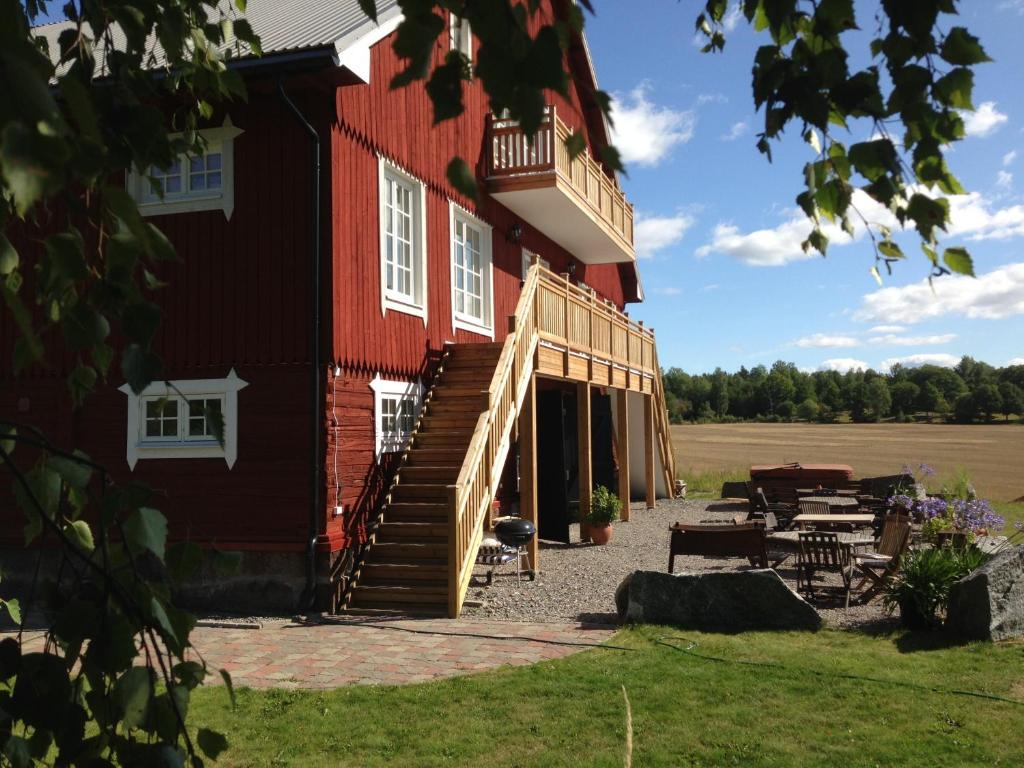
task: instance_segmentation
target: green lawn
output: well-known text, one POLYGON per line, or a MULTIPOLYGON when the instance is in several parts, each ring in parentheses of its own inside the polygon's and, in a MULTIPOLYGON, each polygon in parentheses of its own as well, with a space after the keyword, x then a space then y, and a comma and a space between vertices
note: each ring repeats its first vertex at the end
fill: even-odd
POLYGON ((190 721, 226 731, 232 746, 216 765, 249 766, 622 766, 625 740, 623 685, 632 704, 635 766, 1018 766, 1024 763, 1024 644, 945 646, 941 635, 867 635, 841 632, 716 635, 645 626, 619 632, 609 644, 623 648, 595 649, 553 662, 406 687, 352 687, 325 692, 240 690, 237 711, 229 711, 226 692, 219 687, 200 691, 193 699, 190 721), (709 661, 658 643, 667 635, 680 649, 695 641, 693 652, 730 661, 709 661), (929 689, 968 691, 1013 698, 1017 704, 929 689), (874 677, 884 682, 845 678, 840 675, 874 677))

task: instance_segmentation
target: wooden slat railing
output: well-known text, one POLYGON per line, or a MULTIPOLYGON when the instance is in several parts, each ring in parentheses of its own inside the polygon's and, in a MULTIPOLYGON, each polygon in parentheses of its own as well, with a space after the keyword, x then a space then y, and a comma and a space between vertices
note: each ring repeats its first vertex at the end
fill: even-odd
POLYGON ((514 315, 509 318, 509 331, 488 390, 484 394, 488 405, 479 418, 456 483, 448 488, 449 520, 449 579, 448 583, 449 615, 454 618, 459 615, 470 580, 483 531, 483 522, 494 497, 508 451, 512 428, 533 373, 537 341, 537 323, 538 305, 535 300, 541 267, 535 263, 530 268, 514 315))
POLYGON ((574 158, 570 158, 565 142, 572 132, 558 117, 554 106, 548 106, 539 128, 532 141, 522 130, 516 120, 489 116, 488 132, 491 149, 487 174, 490 178, 521 177, 554 171, 565 180, 584 204, 632 247, 634 236, 633 208, 615 182, 606 173, 587 148, 574 158))
POLYGON ((668 414, 663 381, 655 347, 653 353, 653 360, 655 368, 654 379, 655 419, 655 429, 660 446, 667 493, 674 497, 676 475, 674 449, 672 442, 671 426, 668 414))

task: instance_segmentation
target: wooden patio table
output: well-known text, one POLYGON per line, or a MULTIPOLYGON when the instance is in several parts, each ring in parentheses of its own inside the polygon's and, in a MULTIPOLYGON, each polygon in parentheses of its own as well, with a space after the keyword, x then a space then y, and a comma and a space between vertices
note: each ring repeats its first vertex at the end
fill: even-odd
MULTIPOLYGON (((809 497, 816 497, 816 493, 819 493, 821 489, 797 488, 796 492, 800 498, 809 497)), ((834 495, 825 498, 844 497, 854 497, 858 495, 858 491, 851 489, 838 489, 834 495)))
POLYGON ((800 499, 800 501, 813 502, 818 502, 828 504, 830 508, 844 508, 851 507, 855 508, 859 506, 859 502, 855 497, 841 496, 808 496, 800 499))
MULTIPOLYGON (((874 537, 870 534, 855 532, 835 532, 840 545, 847 547, 873 546, 875 542, 874 537)), ((799 531, 784 531, 771 533, 766 536, 766 542, 773 544, 781 545, 786 548, 799 549, 799 531)))
POLYGON ((874 521, 875 515, 871 514, 853 514, 838 513, 826 515, 804 514, 799 514, 793 518, 793 521, 799 525, 802 531, 808 524, 823 523, 850 523, 854 525, 869 525, 874 521))

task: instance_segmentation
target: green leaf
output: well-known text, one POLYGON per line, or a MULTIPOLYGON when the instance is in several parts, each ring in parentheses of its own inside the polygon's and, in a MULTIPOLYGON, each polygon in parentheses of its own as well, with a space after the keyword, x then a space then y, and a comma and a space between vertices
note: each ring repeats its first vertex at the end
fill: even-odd
POLYGON ((228 748, 228 742, 225 736, 218 732, 204 728, 199 728, 197 735, 197 741, 200 748, 208 757, 214 760, 228 748))
POLYGON ((179 583, 189 579, 197 574, 202 564, 202 551, 199 546, 192 542, 182 541, 173 544, 167 548, 166 557, 166 564, 170 577, 179 583))
POLYGON ((232 708, 233 709, 237 709, 237 703, 235 691, 231 675, 226 669, 220 669, 219 673, 224 683, 228 693, 232 708))
MULTIPOLYGON (((87 486, 92 474, 92 469, 88 464, 62 456, 52 455, 47 460, 47 466, 59 474, 68 485, 77 488, 83 488, 87 486)), ((79 450, 75 450, 73 455, 88 460, 88 456, 79 450)))
POLYGON ((207 676, 207 671, 203 664, 195 661, 183 661, 175 665, 172 670, 173 675, 182 685, 188 689, 194 689, 201 685, 207 676))
POLYGON ((19 600, 13 598, 5 601, 0 600, 0 605, 3 605, 6 609, 12 620, 15 624, 20 625, 22 621, 22 617, 19 600))
POLYGON ((971 65, 991 61, 990 57, 986 54, 978 39, 970 34, 964 27, 953 27, 947 35, 940 48, 940 56, 949 63, 955 65, 971 65))
POLYGON ((136 343, 130 343, 124 349, 122 355, 122 373, 135 394, 139 394, 152 382, 159 379, 162 372, 162 363, 159 357, 136 343))
POLYGON ((19 266, 19 255, 5 235, 0 232, 0 277, 5 277, 13 272, 19 266))
POLYGON ((920 193, 915 193, 911 198, 907 207, 907 214, 915 223, 915 227, 926 241, 932 241, 935 227, 944 229, 949 216, 949 203, 945 198, 935 199, 920 193))
POLYGON ((138 552, 146 548, 162 560, 165 556, 165 552, 167 533, 167 525, 166 518, 157 510, 146 507, 141 507, 124 522, 124 534, 127 542, 133 551, 138 552))
POLYGON ((10 763, 12 768, 30 768, 33 764, 28 742, 20 736, 11 735, 8 736, 3 748, 3 754, 10 763))
POLYGON ((897 156, 891 141, 886 138, 872 141, 853 144, 849 149, 848 156, 850 161, 859 173, 872 182, 897 169, 897 156))
POLYGON ((369 19, 375 22, 379 19, 378 18, 375 0, 359 0, 359 5, 362 10, 369 19))
POLYGON ((968 251, 962 247, 951 247, 944 250, 943 255, 943 260, 949 269, 954 272, 960 274, 975 276, 973 265, 973 261, 968 251))
POLYGON ((22 510, 33 515, 39 514, 36 501, 46 516, 51 519, 55 516, 61 493, 61 478, 56 472, 45 466, 37 466, 23 476, 28 488, 27 492, 20 481, 13 484, 14 494, 17 501, 22 510))
POLYGON ((570 160, 574 159, 585 151, 586 147, 586 141, 584 135, 581 131, 573 131, 565 140, 565 146, 569 156, 570 160))
POLYGON ((93 362, 101 375, 105 377, 108 371, 114 355, 114 351, 112 347, 106 344, 101 343, 94 346, 90 351, 93 362))
POLYGON ((76 520, 67 526, 66 531, 71 539, 87 552, 91 552, 95 549, 95 545, 91 529, 87 522, 83 520, 76 520))
POLYGON ((108 336, 110 332, 110 325, 105 317, 84 301, 80 301, 64 314, 61 323, 65 339, 70 347, 74 350, 85 350, 103 342, 108 336))
POLYGON ((826 255, 829 239, 820 229, 816 228, 809 234, 807 239, 802 243, 802 247, 805 253, 812 247, 824 256, 826 255))
POLYGON ((72 397, 73 404, 76 408, 83 403, 89 394, 93 393, 98 376, 96 372, 92 367, 78 362, 72 370, 68 378, 68 384, 72 397))
POLYGON ((222 551, 213 546, 211 551, 212 555, 212 564, 214 569, 217 574, 226 576, 235 574, 239 571, 242 561, 242 553, 237 551, 222 551))
POLYGON ((17 212, 21 216, 25 216, 40 199, 57 188, 60 182, 60 165, 66 157, 66 150, 62 142, 35 134, 19 121, 11 121, 0 136, 0 172, 6 182, 17 212), (57 151, 58 146, 65 151, 57 151))
POLYGON ((884 240, 878 243, 879 252, 887 258, 894 259, 900 259, 904 258, 904 254, 898 245, 894 241, 888 240, 884 240))
POLYGON ((447 178, 454 188, 474 201, 478 200, 478 190, 475 178, 473 172, 464 160, 460 157, 454 157, 449 163, 447 167, 446 174, 447 178))
POLYGON ((145 722, 150 700, 153 694, 152 672, 148 667, 132 667, 123 673, 114 686, 113 695, 121 710, 123 726, 127 729, 137 728, 145 722))
POLYGON ((973 110, 972 95, 974 83, 974 73, 969 69, 961 67, 954 69, 937 81, 933 86, 936 97, 945 105, 956 109, 973 110))
POLYGON ((24 358, 16 361, 15 372, 19 372, 31 362, 39 362, 43 356, 43 348, 42 343, 33 325, 31 315, 20 296, 5 283, 0 285, 0 292, 21 334, 20 339, 23 343, 21 347, 24 358))

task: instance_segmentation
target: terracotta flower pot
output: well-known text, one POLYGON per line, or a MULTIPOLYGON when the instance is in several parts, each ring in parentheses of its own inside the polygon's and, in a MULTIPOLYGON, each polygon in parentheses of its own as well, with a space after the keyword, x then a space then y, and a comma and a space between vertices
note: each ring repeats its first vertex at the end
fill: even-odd
POLYGON ((591 538, 591 529, 589 524, 585 522, 580 522, 580 542, 588 542, 591 538))
POLYGON ((603 526, 591 525, 589 529, 590 533, 590 538, 593 543, 597 545, 604 545, 608 543, 612 537, 613 529, 612 525, 608 524, 603 526))

